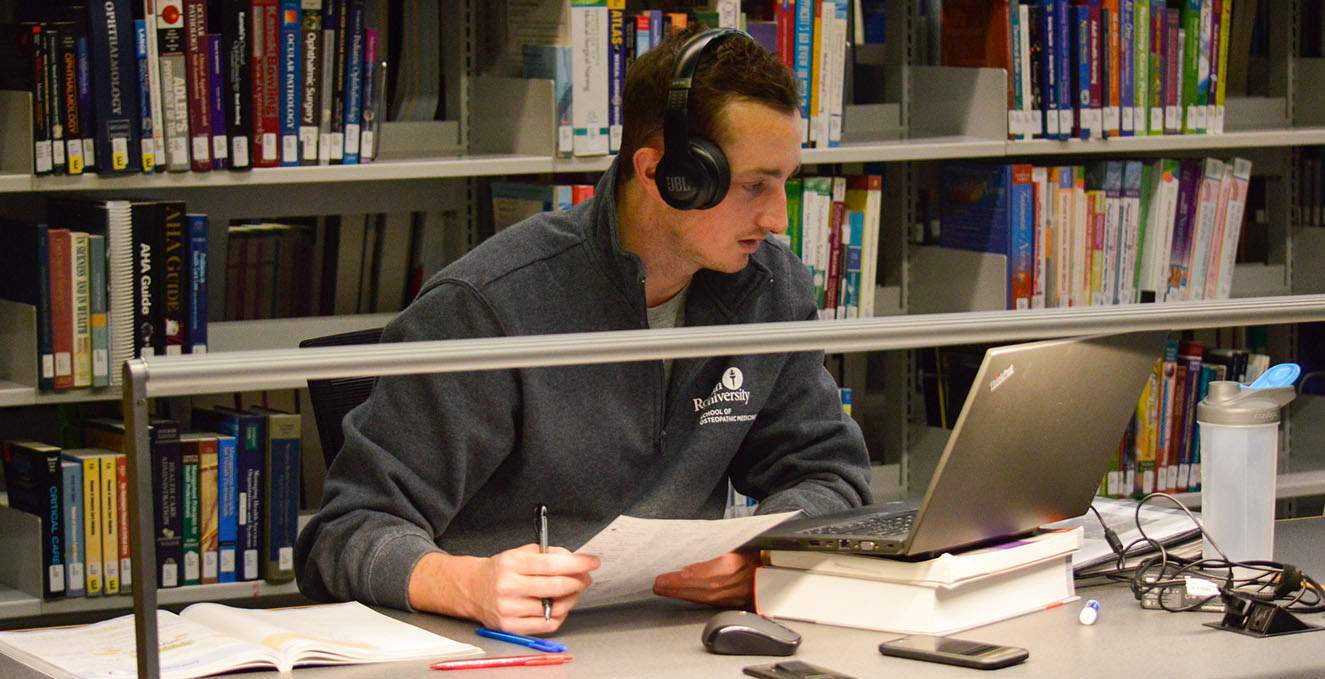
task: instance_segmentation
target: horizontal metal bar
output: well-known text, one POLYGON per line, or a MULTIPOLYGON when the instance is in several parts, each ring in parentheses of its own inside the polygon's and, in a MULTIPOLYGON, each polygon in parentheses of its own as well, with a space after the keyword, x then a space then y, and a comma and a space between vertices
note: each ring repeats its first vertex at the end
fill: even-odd
POLYGON ((1216 301, 913 315, 854 320, 769 323, 415 342, 363 346, 245 351, 140 359, 145 365, 148 397, 269 389, 274 384, 297 384, 306 379, 605 363, 719 355, 737 355, 796 351, 857 352, 1161 329, 1180 329, 1302 322, 1325 320, 1325 295, 1303 295, 1216 301))

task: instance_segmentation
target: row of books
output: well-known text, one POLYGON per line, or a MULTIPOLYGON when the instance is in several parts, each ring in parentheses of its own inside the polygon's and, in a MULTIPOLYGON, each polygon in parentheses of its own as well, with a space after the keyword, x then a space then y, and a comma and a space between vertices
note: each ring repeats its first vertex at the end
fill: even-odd
POLYGON ((1212 299, 1227 299, 1230 291, 1251 171, 1248 159, 1206 160, 1108 160, 1084 166, 1043 166, 956 162, 945 163, 941 169, 941 222, 939 244, 945 247, 1001 254, 1008 258, 1007 309, 1212 299))
POLYGON ((1195 415, 1197 403, 1204 399, 1210 382, 1228 380, 1249 383, 1270 367, 1269 356, 1238 349, 1207 347, 1198 342, 1171 340, 1167 344, 1139 398, 1135 415, 1120 443, 1119 452, 1104 480, 1101 494, 1112 497, 1134 496, 1139 498, 1152 492, 1193 492, 1201 490, 1201 448, 1195 415))
POLYGON ((37 386, 44 390, 113 386, 120 384, 119 366, 131 357, 206 352, 208 220, 205 215, 189 215, 181 201, 109 201, 53 198, 48 201, 47 223, 0 221, 0 260, 9 272, 0 285, 0 298, 31 305, 37 310, 37 386))
POLYGON ((376 115, 385 97, 385 61, 378 55, 378 30, 365 25, 365 0, 109 0, 105 2, 72 2, 52 7, 29 2, 19 13, 20 24, 3 27, 5 88, 32 92, 35 173, 63 174, 241 169, 302 164, 357 163, 373 159, 381 116, 376 115))
POLYGON ((757 569, 754 577, 755 609, 761 615, 826 624, 907 634, 945 635, 1056 606, 1076 598, 1073 574, 1073 557, 1083 545, 1083 530, 1079 527, 1034 535, 1028 538, 977 549, 960 551, 921 561, 907 561, 864 555, 770 549, 767 564, 757 569))
MULTIPOLYGON (((167 587, 264 579, 275 582, 293 579, 293 548, 297 530, 300 463, 300 415, 257 407, 243 411, 219 407, 194 409, 193 425, 205 431, 182 433, 176 420, 154 418, 149 428, 153 477, 154 533, 157 587, 167 587)), ((82 426, 84 448, 68 449, 35 441, 4 441, 4 470, 10 508, 41 517, 44 599, 128 593, 132 585, 125 425, 119 419, 93 418, 82 426)))
POLYGON ((944 65, 1003 68, 1008 71, 1008 130, 1010 138, 1084 139, 1142 135, 1222 133, 1224 126, 1229 59, 1247 59, 1230 42, 1246 43, 1252 29, 1254 4, 1248 0, 1044 0, 945 0, 942 9, 943 53, 944 65))
POLYGON ((453 227, 454 213, 398 212, 386 213, 330 215, 319 217, 291 217, 253 222, 233 222, 227 229, 223 307, 216 316, 227 321, 393 312, 403 309, 419 290, 424 280, 459 253, 448 250, 446 233, 453 227))
MULTIPOLYGON (((557 154, 564 157, 604 155, 617 152, 620 146, 622 117, 621 100, 627 70, 634 60, 673 32, 698 21, 708 26, 743 27, 794 71, 801 99, 802 141, 808 147, 839 146, 841 139, 844 86, 851 0, 778 0, 753 8, 772 20, 747 20, 733 2, 718 3, 718 11, 689 13, 650 9, 627 13, 625 0, 571 0, 570 25, 551 35, 522 35, 530 41, 521 45, 523 77, 554 80, 557 97, 557 154)), ((871 37, 877 38, 878 20, 871 21, 871 37)))
POLYGON ((1303 226, 1325 226, 1325 147, 1305 147, 1300 150, 1295 171, 1297 176, 1298 196, 1297 205, 1294 206, 1294 223, 1303 226))
POLYGON ((595 185, 586 183, 560 184, 520 181, 492 181, 490 185, 492 211, 494 230, 499 231, 533 215, 543 212, 563 212, 593 196, 595 185))
POLYGON ((882 205, 882 176, 875 174, 830 177, 826 176, 792 178, 786 183, 788 222, 787 233, 774 236, 783 240, 808 266, 813 277, 821 318, 830 319, 869 318, 874 316, 875 286, 877 273, 879 221, 882 205))

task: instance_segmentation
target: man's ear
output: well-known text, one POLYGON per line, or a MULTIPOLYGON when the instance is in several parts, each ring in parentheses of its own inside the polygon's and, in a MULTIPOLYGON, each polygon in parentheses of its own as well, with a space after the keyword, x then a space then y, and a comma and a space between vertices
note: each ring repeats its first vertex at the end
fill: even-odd
POLYGON ((644 191, 653 199, 659 202, 663 201, 657 187, 656 180, 657 167, 663 156, 663 152, 661 146, 650 145, 642 146, 636 150, 632 158, 635 177, 644 191))

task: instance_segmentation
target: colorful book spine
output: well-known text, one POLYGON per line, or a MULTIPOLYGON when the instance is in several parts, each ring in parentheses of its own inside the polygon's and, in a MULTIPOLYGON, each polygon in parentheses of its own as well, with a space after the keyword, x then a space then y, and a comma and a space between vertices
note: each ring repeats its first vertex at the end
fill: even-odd
POLYGON ((1165 52, 1167 13, 1165 0, 1150 0, 1150 47, 1148 56, 1149 78, 1149 135, 1161 135, 1165 133, 1165 108, 1166 50, 1165 52))
POLYGON ((71 264, 72 256, 70 231, 66 229, 48 229, 49 242, 50 302, 53 353, 54 357, 54 386, 58 391, 74 387, 73 368, 73 326, 71 264))
POLYGON ((346 20, 347 44, 344 98, 343 147, 342 164, 356 164, 360 162, 360 155, 363 72, 364 63, 365 11, 364 0, 348 0, 346 20))
POLYGON ((342 161, 344 149, 344 111, 348 42, 347 28, 348 0, 326 0, 324 12, 323 32, 324 68, 324 85, 320 126, 319 164, 338 164, 342 161))
POLYGON ((226 169, 231 166, 230 141, 228 130, 227 92, 225 66, 225 54, 222 36, 217 33, 209 33, 206 37, 208 80, 207 84, 209 117, 211 122, 212 161, 214 170, 226 169))
POLYGON ((82 538, 85 576, 84 589, 85 595, 90 597, 103 595, 101 520, 102 514, 100 504, 100 460, 89 450, 72 450, 63 452, 63 458, 79 465, 82 471, 82 538))
MULTIPOLYGON (((263 463, 265 440, 264 417, 220 407, 211 409, 195 409, 193 415, 194 425, 226 434, 235 438, 236 501, 243 506, 236 505, 237 527, 235 538, 236 575, 239 581, 257 580, 260 576, 261 524, 265 501, 263 463)), ((223 446, 221 464, 222 484, 222 503, 225 499, 225 450, 223 446)), ((225 547, 226 515, 221 513, 221 537, 222 551, 225 547)), ((225 556, 223 552, 221 577, 225 581, 225 556)))
POLYGON ((253 163, 255 167, 272 167, 280 165, 280 83, 279 74, 280 52, 280 25, 278 0, 252 0, 252 29, 250 38, 252 78, 251 82, 253 143, 255 148, 253 163))
POLYGON ((324 60, 323 47, 323 0, 303 0, 301 6, 301 90, 299 102, 299 131, 300 163, 314 165, 318 163, 320 110, 322 98, 322 82, 325 75, 322 65, 324 60))
POLYGON ((153 279, 161 282, 162 302, 162 319, 159 328, 162 338, 161 342, 166 355, 178 355, 184 353, 187 322, 187 300, 189 296, 187 254, 189 238, 186 230, 185 207, 182 202, 163 201, 161 205, 163 218, 161 238, 162 248, 153 263, 155 273, 153 279))
POLYGON ((180 450, 180 509, 182 568, 182 585, 196 585, 201 583, 201 534, 200 472, 201 456, 199 443, 194 439, 181 436, 177 443, 180 450))
POLYGON ((151 137, 142 142, 144 172, 165 170, 167 161, 163 105, 163 97, 158 44, 158 20, 157 3, 161 0, 143 0, 143 35, 145 64, 140 62, 147 84, 147 113, 142 116, 145 120, 151 118, 151 137), (152 169, 147 169, 148 162, 147 153, 150 146, 152 169))
POLYGON ((794 58, 794 68, 800 104, 800 120, 803 146, 809 146, 809 130, 813 55, 814 0, 795 0, 794 43, 795 47, 794 58))
POLYGON ((360 163, 372 162, 375 157, 380 126, 379 110, 381 101, 385 99, 385 62, 379 60, 379 34, 375 28, 364 28, 364 50, 360 121, 360 163))
POLYGON ((300 165, 299 136, 301 117, 300 100, 303 84, 302 80, 300 50, 303 31, 300 0, 280 0, 279 13, 279 104, 280 164, 284 166, 300 165))
POLYGON ((1165 297, 1165 301, 1180 301, 1186 299, 1186 294, 1191 263, 1192 248, 1201 173, 1201 165, 1199 161, 1188 160, 1181 162, 1178 192, 1169 262, 1169 275, 1165 297))
POLYGON ((609 134, 609 153, 616 153, 620 150, 622 131, 622 96, 624 88, 627 56, 625 35, 626 29, 625 0, 607 0, 608 36, 608 112, 609 134))
POLYGON ((73 383, 75 387, 88 387, 92 385, 91 329, 90 324, 90 267, 88 243, 88 234, 83 232, 70 232, 71 258, 71 307, 73 323, 73 383))
POLYGON ((140 121, 140 154, 142 171, 150 173, 156 170, 156 136, 159 122, 153 115, 156 111, 153 105, 153 95, 151 82, 152 71, 148 40, 149 24, 147 20, 140 19, 134 21, 135 33, 135 54, 137 63, 140 121))
POLYGON ((200 580, 202 584, 218 583, 219 569, 219 485, 218 472, 219 466, 218 437, 208 434, 187 434, 197 441, 199 459, 198 471, 199 529, 200 580))
POLYGON ((63 501, 65 565, 66 584, 65 597, 86 597, 86 584, 84 568, 85 551, 84 526, 84 507, 83 468, 82 463, 61 458, 61 462, 63 501))
POLYGON ((1120 128, 1122 136, 1134 136, 1138 127, 1134 116, 1136 95, 1135 65, 1136 65, 1134 44, 1135 38, 1135 22, 1134 0, 1120 0, 1119 5, 1120 14, 1119 29, 1119 84, 1120 128))
POLYGON ((207 275, 208 257, 209 223, 207 215, 190 214, 185 217, 188 223, 187 244, 185 262, 188 272, 188 287, 186 303, 186 311, 185 341, 187 352, 194 354, 206 353, 207 349, 208 284, 207 275))
POLYGON ((1150 10, 1150 0, 1126 0, 1133 5, 1133 55, 1132 72, 1134 83, 1133 118, 1136 136, 1148 135, 1150 126, 1150 37, 1151 33, 1150 10))
POLYGON ((235 582, 238 577, 239 476, 238 449, 237 439, 230 435, 217 436, 217 489, 218 582, 235 582))
POLYGON ((212 131, 209 102, 210 96, 207 51, 207 0, 184 0, 185 61, 187 94, 188 130, 192 170, 198 172, 213 170, 211 155, 212 131))
POLYGON ((165 158, 156 162, 165 164, 170 171, 186 171, 190 169, 188 87, 187 77, 186 46, 187 41, 182 0, 156 0, 156 15, 158 68, 162 100, 162 124, 165 147, 165 158))
POLYGON ((131 535, 129 513, 128 486, 128 462, 126 453, 119 452, 114 455, 115 467, 116 499, 114 515, 116 524, 116 536, 119 576, 119 588, 121 593, 128 593, 132 592, 131 547, 131 535))
POLYGON ((222 50, 225 74, 224 92, 225 96, 226 130, 230 145, 230 170, 246 170, 252 167, 252 134, 253 118, 251 43, 252 12, 249 0, 222 0, 221 32, 222 50))
POLYGON ((118 490, 118 472, 115 455, 109 454, 100 456, 99 494, 100 498, 101 518, 100 522, 101 530, 103 589, 107 596, 121 593, 121 565, 119 557, 119 548, 121 535, 119 518, 120 508, 120 496, 118 490))
POLYGON ((266 417, 266 440, 264 461, 266 484, 266 512, 263 516, 264 557, 263 578, 272 582, 292 580, 295 576, 293 554, 296 539, 300 490, 300 442, 301 418, 298 414, 257 407, 253 412, 266 417))
POLYGON ((570 14, 572 43, 575 47, 572 54, 573 74, 572 79, 574 92, 573 121, 575 138, 574 153, 577 157, 609 154, 608 44, 606 0, 571 0, 570 14))
POLYGON ((110 382, 108 309, 106 236, 99 234, 93 234, 88 237, 90 298, 89 307, 89 321, 91 337, 91 354, 92 386, 97 387, 109 386, 110 382))

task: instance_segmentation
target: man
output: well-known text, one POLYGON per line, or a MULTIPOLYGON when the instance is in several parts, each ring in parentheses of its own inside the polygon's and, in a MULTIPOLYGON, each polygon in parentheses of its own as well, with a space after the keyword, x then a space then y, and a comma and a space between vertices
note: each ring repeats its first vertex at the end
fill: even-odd
MULTIPOLYGON (((346 416, 344 445, 329 471, 321 510, 300 537, 296 552, 302 592, 319 599, 347 599, 464 617, 514 632, 545 633, 558 628, 591 580, 598 559, 556 547, 543 554, 531 543, 533 506, 550 505, 552 543, 577 548, 620 514, 654 518, 720 518, 728 484, 759 501, 761 513, 799 509, 816 515, 869 502, 868 459, 859 429, 844 413, 820 352, 804 352, 381 378, 369 400, 346 416), (551 620, 544 620, 543 598, 552 599, 551 620)), ((794 79, 782 63, 743 34, 725 36, 703 52, 688 99, 689 134, 715 142, 730 163, 730 190, 712 209, 679 210, 667 205, 655 181, 663 154, 663 120, 673 66, 686 35, 675 36, 637 59, 625 84, 622 152, 597 185, 594 198, 565 213, 539 215, 502 231, 432 278, 409 307, 385 329, 384 342, 504 336, 812 319, 815 313, 809 272, 787 248, 766 238, 787 228, 784 182, 799 168, 800 128, 794 79)), ((657 578, 655 593, 717 605, 748 604, 756 555, 733 553, 657 578)))

